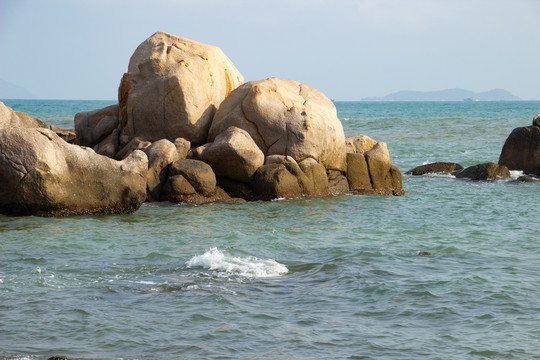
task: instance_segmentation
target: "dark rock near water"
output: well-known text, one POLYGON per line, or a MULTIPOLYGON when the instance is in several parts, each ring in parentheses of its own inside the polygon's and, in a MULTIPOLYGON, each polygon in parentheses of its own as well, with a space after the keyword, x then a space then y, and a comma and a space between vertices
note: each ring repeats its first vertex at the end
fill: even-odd
POLYGON ((432 173, 449 173, 455 171, 461 170, 464 168, 460 164, 451 162, 436 162, 419 166, 406 172, 407 175, 417 176, 432 173))
POLYGON ((480 164, 466 168, 454 174, 458 178, 468 178, 472 180, 482 181, 483 180, 489 180, 499 178, 508 178, 511 176, 509 170, 506 166, 493 163, 489 161, 489 163, 480 164))
MULTIPOLYGON (((540 127, 536 126, 529 126, 525 127, 519 127, 513 130, 507 139, 502 149, 499 159, 499 164, 507 166, 511 170, 521 170, 527 174, 540 175, 540 127)), ((534 117, 537 124, 538 122, 538 117, 534 117)))
POLYGON ((520 176, 514 181, 519 182, 532 182, 537 181, 534 177, 525 175, 521 176, 520 176))

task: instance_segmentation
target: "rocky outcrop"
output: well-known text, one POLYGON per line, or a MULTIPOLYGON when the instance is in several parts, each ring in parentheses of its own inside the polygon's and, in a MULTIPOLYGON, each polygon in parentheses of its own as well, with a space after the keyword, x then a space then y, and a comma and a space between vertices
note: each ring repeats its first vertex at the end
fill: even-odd
POLYGON ((464 168, 460 164, 451 162, 436 162, 419 166, 406 172, 407 176, 408 175, 418 176, 433 173, 450 173, 456 171, 462 170, 464 168))
POLYGON ((489 161, 489 163, 480 164, 469 167, 455 173, 456 178, 467 178, 471 180, 481 181, 482 180, 488 180, 500 178, 508 178, 511 176, 509 170, 506 166, 493 163, 489 161))
POLYGON ((335 106, 328 98, 318 91, 308 86, 295 81, 271 78, 265 80, 248 82, 232 92, 221 105, 214 118, 208 137, 208 142, 213 142, 216 137, 232 125, 247 131, 253 140, 266 156, 275 155, 291 156, 297 162, 310 158, 321 164, 327 169, 346 171, 346 155, 344 134, 341 123, 337 117, 335 106))
POLYGON ((69 144, 56 135, 53 131, 46 129, 24 129, 16 128, 0 130, 0 213, 8 215, 28 215, 51 216, 90 214, 130 213, 138 209, 146 197, 146 176, 149 161, 143 152, 136 151, 123 161, 116 161, 97 154, 91 149, 69 144))
POLYGON ((124 146, 133 138, 139 136, 152 142, 163 138, 171 140, 182 137, 194 144, 204 144, 214 115, 221 102, 237 87, 243 83, 243 77, 219 48, 161 32, 157 32, 146 40, 136 49, 129 62, 128 72, 123 76, 119 89, 120 146, 124 146))
POLYGON ((508 137, 503 147, 498 161, 500 165, 505 165, 511 170, 521 170, 528 174, 540 175, 540 116, 536 115, 531 126, 515 128, 508 137))
POLYGON ((205 147, 202 153, 202 160, 211 165, 217 175, 244 182, 249 182, 255 172, 264 162, 264 154, 255 143, 248 132, 237 127, 231 126, 216 137, 212 143, 205 147))
POLYGON ((0 129, 17 128, 47 128, 47 125, 43 122, 23 112, 15 111, 6 105, 2 102, 0 102, 0 129))

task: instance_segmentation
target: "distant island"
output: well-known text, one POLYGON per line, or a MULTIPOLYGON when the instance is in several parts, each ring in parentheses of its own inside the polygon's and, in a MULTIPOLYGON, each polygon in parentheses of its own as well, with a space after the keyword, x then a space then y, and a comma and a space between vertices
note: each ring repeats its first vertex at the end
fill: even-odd
POLYGON ((522 99, 503 89, 495 89, 484 92, 475 92, 468 90, 458 88, 435 91, 400 91, 381 97, 373 97, 363 98, 362 101, 520 101, 522 99))

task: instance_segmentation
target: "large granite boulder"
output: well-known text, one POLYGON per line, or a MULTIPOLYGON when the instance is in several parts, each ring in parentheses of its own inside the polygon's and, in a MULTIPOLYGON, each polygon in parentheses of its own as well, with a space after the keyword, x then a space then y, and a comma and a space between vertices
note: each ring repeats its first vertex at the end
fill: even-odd
POLYGON ((536 125, 540 122, 540 117, 537 116, 533 121, 533 126, 519 127, 513 130, 506 140, 501 152, 498 163, 506 166, 511 170, 521 170, 528 174, 540 175, 540 126, 536 125))
POLYGON ((208 137, 208 142, 213 142, 216 137, 232 125, 248 132, 253 140, 266 156, 275 155, 291 156, 297 163, 307 158, 312 158, 327 169, 346 171, 346 160, 345 139, 342 124, 338 118, 334 104, 322 93, 308 86, 295 81, 271 78, 266 80, 249 82, 241 86, 230 94, 221 105, 214 118, 208 137))
POLYGON ((7 106, 2 102, 0 102, 0 129, 13 128, 47 128, 47 125, 43 122, 31 116, 26 113, 14 110, 7 106))
POLYGON ((146 174, 148 167, 148 159, 142 151, 136 151, 123 161, 118 161, 96 154, 92 149, 69 144, 56 135, 53 131, 46 129, 19 129, 0 129, 0 205, 0 213, 8 215, 24 215, 55 216, 89 214, 131 213, 138 209, 146 197, 146 174))
POLYGON ((237 127, 231 126, 216 137, 213 143, 207 145, 202 153, 202 160, 211 165, 217 175, 244 182, 249 182, 252 176, 258 168, 264 164, 264 154, 255 143, 248 132, 237 127))
POLYGON ((451 162, 434 162, 436 163, 425 164, 414 168, 406 172, 407 175, 419 176, 422 175, 434 173, 450 173, 456 171, 462 170, 464 168, 460 164, 451 162))
POLYGON ((171 140, 182 137, 194 144, 202 144, 206 142, 208 131, 216 110, 229 93, 243 83, 243 77, 221 50, 217 47, 204 44, 162 32, 157 32, 138 46, 130 60, 128 70, 123 76, 119 89, 119 115, 121 130, 119 145, 123 146, 136 136, 142 137, 152 142, 164 138, 171 140))
POLYGON ((481 181, 484 180, 490 180, 500 178, 509 178, 511 175, 509 171, 508 167, 490 162, 468 167, 460 171, 455 173, 456 178, 468 178, 471 180, 481 181))

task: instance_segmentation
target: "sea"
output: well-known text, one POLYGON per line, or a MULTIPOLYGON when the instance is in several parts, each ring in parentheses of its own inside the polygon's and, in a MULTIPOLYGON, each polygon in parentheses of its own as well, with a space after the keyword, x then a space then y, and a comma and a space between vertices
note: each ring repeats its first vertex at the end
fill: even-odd
MULTIPOLYGON (((404 197, 345 195, 322 198, 307 197, 235 204, 190 205, 166 203, 146 203, 133 214, 52 218, 0 216, 0 359, 46 359, 55 355, 78 359, 540 359, 540 180, 528 183, 512 181, 523 173, 514 171, 510 180, 475 182, 446 175, 409 176, 405 172, 419 165, 439 161, 457 162, 464 166, 497 161, 504 142, 514 128, 531 125, 533 116, 540 113, 540 101, 512 102, 335 102, 346 135, 363 134, 387 143, 393 164, 403 173, 404 197)), ((57 126, 72 128, 74 113, 105 107, 115 101, 5 100, 6 105, 57 126)))

